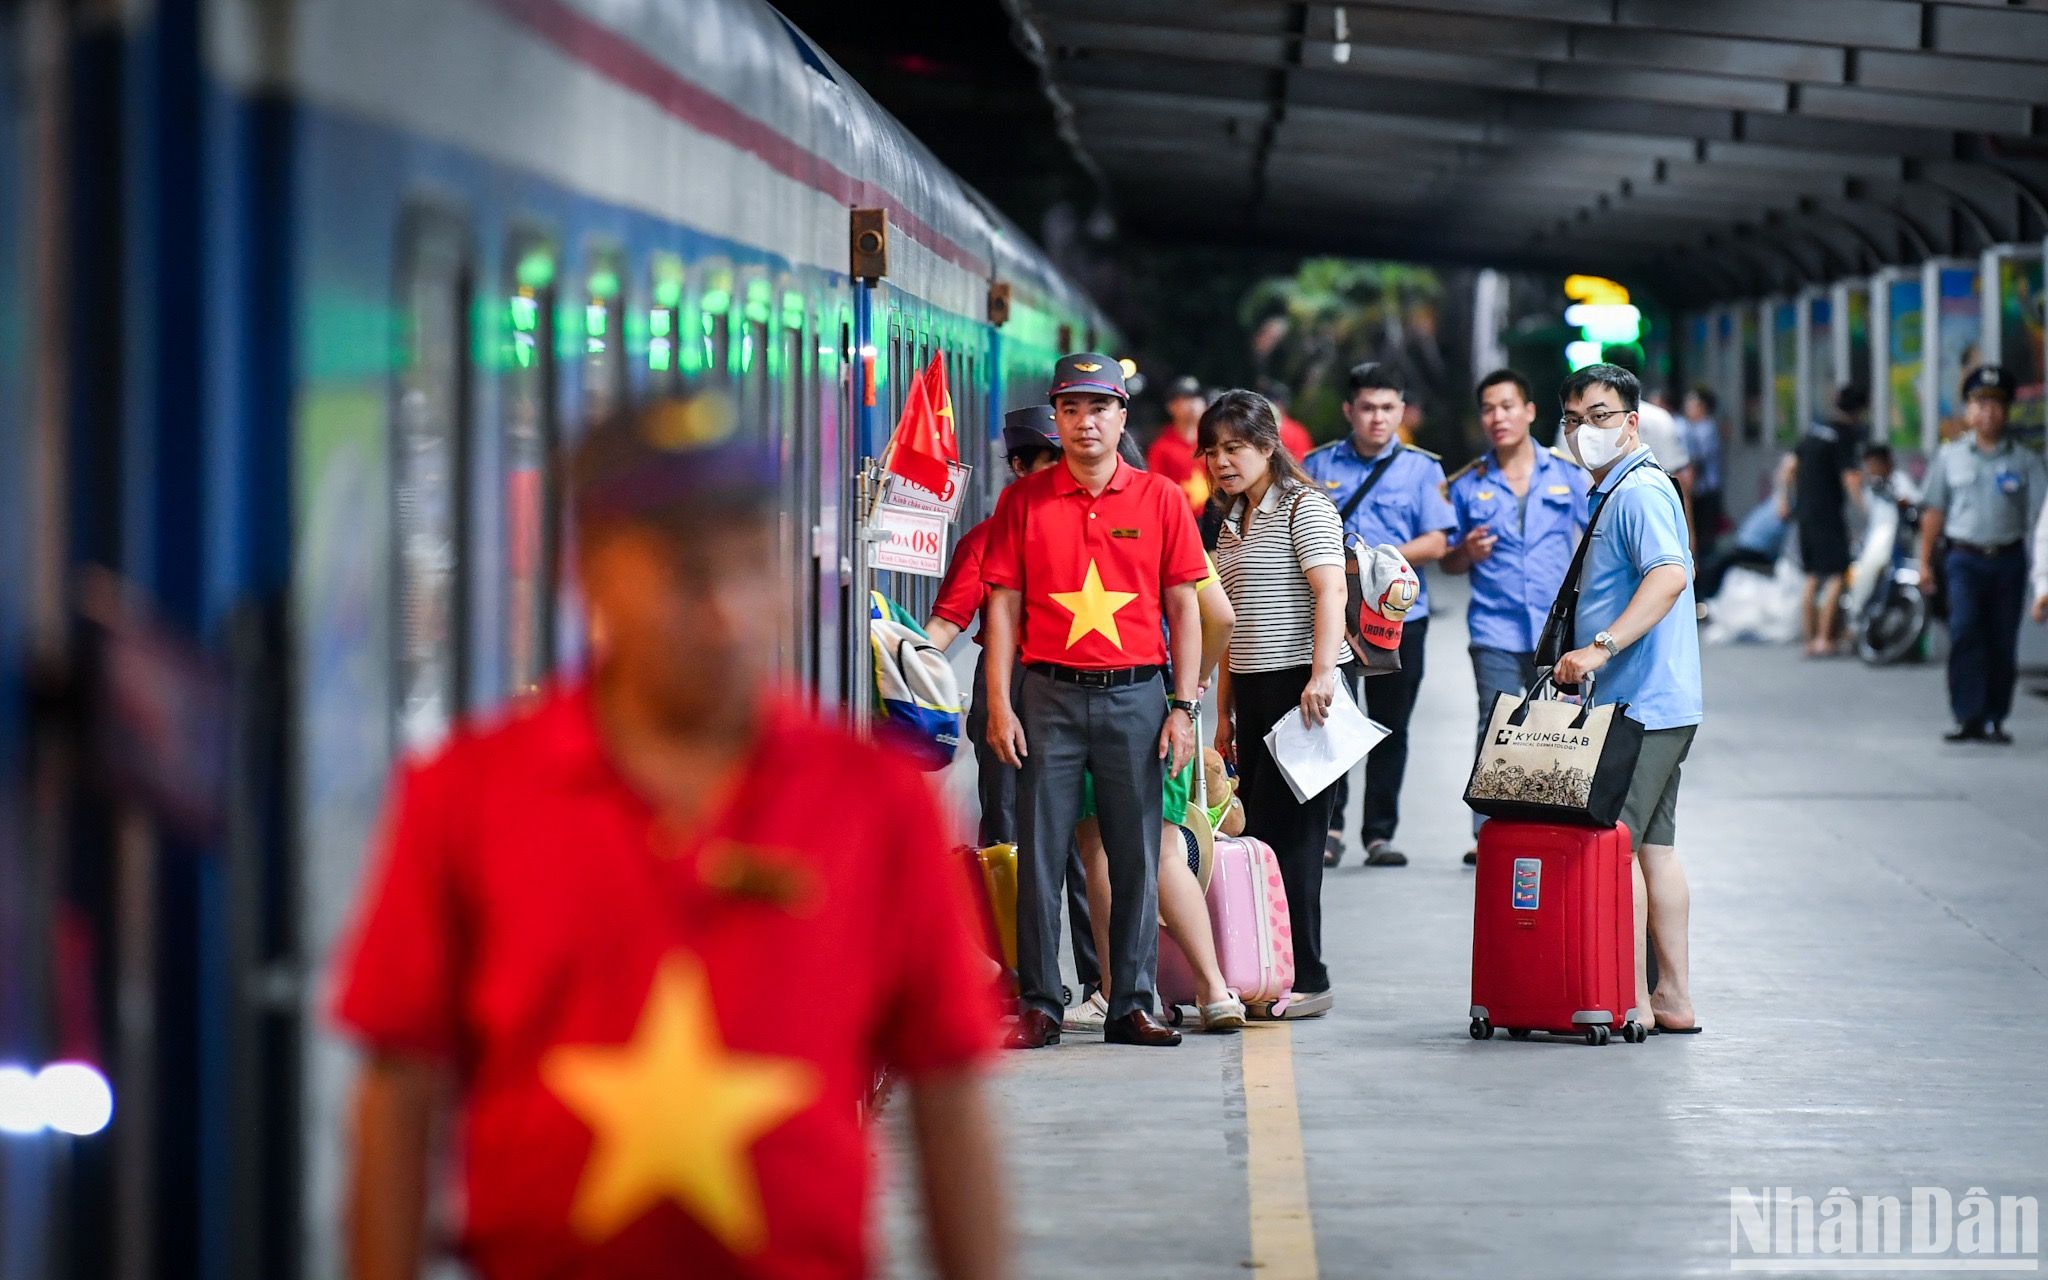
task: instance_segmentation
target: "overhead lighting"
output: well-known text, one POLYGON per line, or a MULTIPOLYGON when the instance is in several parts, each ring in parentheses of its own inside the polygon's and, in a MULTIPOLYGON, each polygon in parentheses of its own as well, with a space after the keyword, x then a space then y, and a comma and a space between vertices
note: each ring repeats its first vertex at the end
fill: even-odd
POLYGON ((1638 308, 1630 304, 1592 303, 1574 303, 1565 309, 1565 323, 1580 328, 1585 339, 1603 343, 1627 343, 1637 341, 1641 331, 1641 314, 1638 308))
POLYGON ((1574 371, 1602 361, 1604 353, 1603 345, 1599 342, 1587 341, 1576 341, 1566 345, 1565 354, 1570 370, 1574 371))
POLYGON ((26 1137, 49 1131, 86 1137, 104 1130, 113 1115, 113 1095, 107 1080, 97 1068, 83 1062, 67 1061, 47 1064, 33 1074, 19 1065, 0 1066, 0 1133, 26 1137))
POLYGON ((1333 34, 1335 42, 1332 51, 1333 61, 1340 66, 1348 64, 1351 54, 1351 45, 1349 40, 1348 17, 1344 7, 1340 6, 1333 10, 1333 34))

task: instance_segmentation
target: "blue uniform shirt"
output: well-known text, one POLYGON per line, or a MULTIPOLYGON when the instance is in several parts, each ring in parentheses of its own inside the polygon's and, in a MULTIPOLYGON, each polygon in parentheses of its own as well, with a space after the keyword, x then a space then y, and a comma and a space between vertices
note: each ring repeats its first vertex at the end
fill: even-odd
POLYGON ((1600 668, 1595 677, 1595 702, 1630 704, 1630 714, 1651 731, 1699 724, 1703 718, 1701 664, 1686 523, 1680 496, 1668 477, 1648 461, 1651 450, 1641 445, 1613 468, 1596 490, 1592 540, 1582 578, 1574 644, 1583 648, 1621 617, 1649 570, 1667 564, 1686 569, 1688 582, 1679 599, 1655 627, 1600 668))
MULTIPOLYGON (((1444 495, 1445 475, 1436 455, 1393 441, 1388 447, 1399 451, 1380 480, 1344 523, 1345 532, 1358 534, 1368 546, 1388 544, 1398 547, 1431 531, 1452 532, 1457 519, 1444 495)), ((1350 436, 1311 451, 1303 462, 1307 472, 1340 511, 1384 454, 1368 459, 1359 455, 1350 436)), ((1411 623, 1429 616, 1428 576, 1419 569, 1420 593, 1405 618, 1411 623)))
POLYGON ((1533 653, 1584 526, 1591 476, 1575 462, 1532 443, 1536 457, 1527 492, 1526 510, 1500 473, 1490 452, 1451 478, 1447 494, 1457 520, 1455 539, 1460 541, 1483 524, 1498 540, 1491 555, 1470 568, 1471 594, 1468 617, 1471 645, 1517 653, 1533 653))

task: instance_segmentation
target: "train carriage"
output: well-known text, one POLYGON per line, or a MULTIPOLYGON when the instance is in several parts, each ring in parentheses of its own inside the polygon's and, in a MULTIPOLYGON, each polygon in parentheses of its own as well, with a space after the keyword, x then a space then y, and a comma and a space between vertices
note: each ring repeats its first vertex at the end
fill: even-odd
MULTIPOLYGON (((721 385, 782 463, 785 556, 794 625, 776 641, 784 671, 834 704, 866 683, 863 583, 855 582, 856 471, 883 446, 912 373, 943 351, 971 484, 962 521, 985 514, 1005 474, 996 441, 1001 411, 1037 399, 1059 346, 1116 340, 1110 324, 1019 231, 949 173, 780 15, 759 0, 168 0, 99 9, 30 1, 21 8, 61 33, 45 71, 65 143, 51 166, 68 199, 65 348, 55 450, 10 422, 0 485, 59 466, 81 514, 33 526, 0 503, 0 547, 27 539, 56 564, 110 567, 195 661, 244 694, 218 708, 239 765, 214 828, 171 829, 146 799, 125 794, 65 832, 81 921, 100 942, 100 1020, 121 1113, 110 1160, 80 1165, 80 1199, 107 1209, 29 1228, 24 1276, 84 1263, 197 1276, 333 1274, 345 1053, 318 1018, 321 970, 356 885, 395 756, 434 745, 457 715, 488 715, 582 657, 582 622, 564 574, 560 447, 612 405, 687 385, 721 385), (880 208, 889 224, 888 274, 870 282, 850 274, 849 216, 880 208), (156 1009, 153 1026, 118 1024, 106 1011, 122 1001, 156 1009)), ((0 288, 16 299, 27 246, 18 215, 31 173, 18 128, 0 153, 0 288)), ((5 977, 0 1029, 25 1057, 47 1049, 51 994, 5 977)), ((0 382, 16 405, 23 327, 13 306, 0 330, 0 382)), ((27 633, 14 585, 0 591, 0 647, 12 654, 27 633)), ((11 740, 0 739, 7 803, 26 799, 11 740)), ((883 587, 920 609, 931 584, 884 576, 883 587)), ((52 902, 0 946, 53 933, 52 902)), ((8 838, 0 805, 0 877, 28 867, 8 838)), ((16 103, 29 59, 9 64, 0 108, 16 103)), ((67 794, 95 796, 81 767, 67 794)))

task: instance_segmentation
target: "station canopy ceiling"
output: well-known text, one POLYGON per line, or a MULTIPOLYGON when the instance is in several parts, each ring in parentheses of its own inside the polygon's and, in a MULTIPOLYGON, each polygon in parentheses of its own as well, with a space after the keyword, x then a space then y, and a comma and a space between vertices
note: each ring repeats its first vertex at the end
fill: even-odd
POLYGON ((1402 0, 1398 3, 1282 3, 1277 0, 1006 0, 1070 141, 1101 176, 1128 230, 1228 243, 1618 275, 1675 301, 1760 295, 2048 234, 2048 0, 1402 0))

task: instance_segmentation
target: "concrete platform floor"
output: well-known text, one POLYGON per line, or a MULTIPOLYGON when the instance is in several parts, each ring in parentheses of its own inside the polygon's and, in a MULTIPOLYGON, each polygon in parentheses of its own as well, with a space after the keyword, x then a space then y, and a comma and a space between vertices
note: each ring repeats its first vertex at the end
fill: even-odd
MULTIPOLYGON (((2011 748, 1946 746, 1943 680, 1939 668, 1866 669, 1852 660, 1810 662, 1779 648, 1708 650, 1708 719, 1685 772, 1679 843, 1693 883, 1694 990, 1705 1034, 1634 1045, 1468 1039, 1469 817, 1458 799, 1470 757, 1474 702, 1460 602, 1441 590, 1404 796, 1407 869, 1340 868, 1326 883, 1326 943, 1340 994, 1332 1017, 1152 1050, 1113 1048, 1075 1036, 1057 1049, 1005 1057, 999 1078, 1021 1277, 1217 1277, 1666 1277, 1731 1271, 1730 1188, 1787 1186, 1796 1194, 1906 1195, 1914 1185, 2048 1198, 2048 701, 2022 693, 2011 748)), ((890 1184, 883 1215, 895 1276, 923 1276, 898 1106, 884 1120, 890 1184)))

